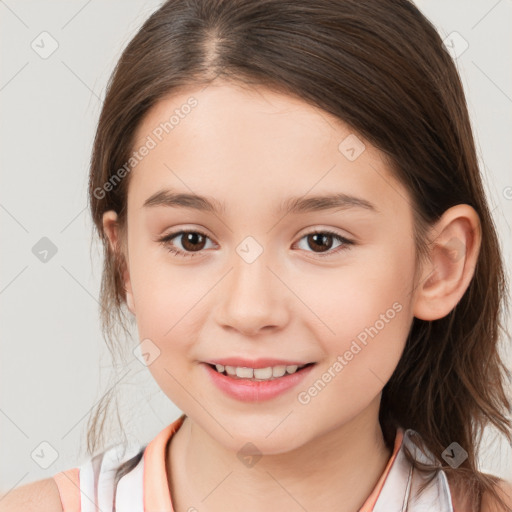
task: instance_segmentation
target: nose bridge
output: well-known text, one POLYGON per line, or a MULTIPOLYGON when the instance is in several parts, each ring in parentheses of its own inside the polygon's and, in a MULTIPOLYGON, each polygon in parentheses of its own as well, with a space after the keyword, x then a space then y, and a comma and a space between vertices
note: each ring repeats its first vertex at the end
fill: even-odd
POLYGON ((219 322, 225 325, 229 325, 239 330, 253 332, 267 326, 282 326, 287 317, 286 309, 286 288, 274 274, 276 265, 269 260, 270 251, 264 250, 263 246, 252 237, 248 237, 238 245, 230 261, 232 269, 226 280, 226 286, 222 291, 222 304, 219 322))

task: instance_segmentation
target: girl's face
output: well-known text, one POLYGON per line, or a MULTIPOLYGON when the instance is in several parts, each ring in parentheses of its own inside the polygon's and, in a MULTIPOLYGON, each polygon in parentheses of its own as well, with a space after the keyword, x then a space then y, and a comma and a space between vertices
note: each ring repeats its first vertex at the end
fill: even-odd
POLYGON ((128 305, 136 317, 143 352, 148 353, 149 370, 168 397, 200 427, 225 446, 236 451, 250 439, 263 454, 287 452, 335 429, 377 425, 381 391, 399 361, 413 317, 415 261, 412 206, 406 189, 393 178, 379 151, 337 119, 305 102, 258 87, 249 91, 233 85, 215 83, 205 89, 185 90, 155 105, 138 128, 134 148, 141 158, 132 171, 128 195, 127 267, 126 282, 128 305), (245 401, 231 396, 212 383, 209 366, 204 362, 234 357, 317 363, 292 387, 275 396, 245 401), (213 204, 197 199, 165 204, 163 192, 203 196, 213 204), (333 196, 348 199, 333 207, 333 196), (167 236, 182 231, 197 233, 190 235, 167 236), (294 197, 302 208, 292 209, 294 197))

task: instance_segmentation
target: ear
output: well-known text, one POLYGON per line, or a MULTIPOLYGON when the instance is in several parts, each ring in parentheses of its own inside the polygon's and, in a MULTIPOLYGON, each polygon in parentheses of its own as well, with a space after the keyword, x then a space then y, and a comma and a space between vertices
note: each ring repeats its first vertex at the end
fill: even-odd
POLYGON ((135 307, 127 260, 127 256, 122 249, 122 245, 120 239, 119 227, 117 214, 114 210, 110 210, 103 213, 103 229, 109 240, 110 247, 112 252, 118 260, 122 269, 122 278, 126 296, 126 301, 128 308, 133 315, 135 315, 135 307))
POLYGON ((413 311, 415 317, 425 320, 437 320, 449 314, 463 296, 471 281, 477 261, 481 242, 481 233, 479 217, 475 210, 467 204, 459 204, 447 210, 429 232, 429 262, 423 266, 420 280, 416 287, 413 311))

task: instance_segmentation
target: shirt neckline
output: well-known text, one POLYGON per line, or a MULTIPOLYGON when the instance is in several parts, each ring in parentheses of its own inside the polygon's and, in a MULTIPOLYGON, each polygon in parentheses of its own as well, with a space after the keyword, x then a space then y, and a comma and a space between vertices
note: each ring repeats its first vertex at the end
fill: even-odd
MULTIPOLYGON (((144 511, 149 512, 157 511, 162 512, 174 512, 169 487, 169 481, 166 466, 166 455, 168 443, 183 423, 187 415, 183 413, 180 417, 160 431, 157 435, 146 447, 144 454, 143 489, 144 511)), ((399 426, 396 431, 393 452, 383 472, 374 488, 358 512, 372 512, 378 499, 388 475, 395 461, 403 442, 404 432, 399 426)))

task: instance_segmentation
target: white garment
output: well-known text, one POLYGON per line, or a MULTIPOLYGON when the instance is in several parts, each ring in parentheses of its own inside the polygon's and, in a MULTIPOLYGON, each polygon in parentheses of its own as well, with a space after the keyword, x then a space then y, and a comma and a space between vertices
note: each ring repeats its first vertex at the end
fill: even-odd
MULTIPOLYGON (((97 512, 95 502, 100 512, 144 512, 143 495, 144 456, 142 457, 134 469, 120 479, 115 493, 117 506, 114 510, 114 480, 115 470, 120 464, 136 455, 143 447, 132 447, 128 449, 122 445, 117 445, 96 456, 80 467, 81 512, 97 512)), ((416 433, 411 429, 406 429, 404 433, 403 440, 387 476, 372 512, 453 512, 452 501, 446 474, 441 469, 435 478, 418 498, 418 489, 424 478, 405 458, 404 449, 406 445, 418 461, 435 463, 435 459, 429 452, 428 457, 416 447, 410 437, 416 433)))

